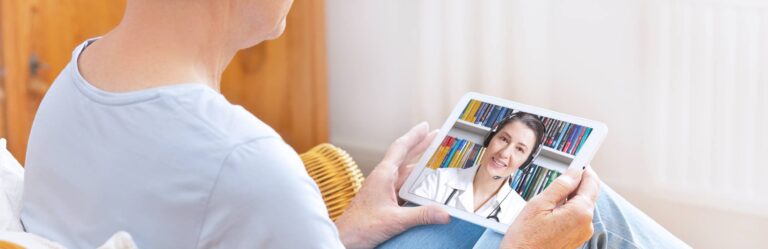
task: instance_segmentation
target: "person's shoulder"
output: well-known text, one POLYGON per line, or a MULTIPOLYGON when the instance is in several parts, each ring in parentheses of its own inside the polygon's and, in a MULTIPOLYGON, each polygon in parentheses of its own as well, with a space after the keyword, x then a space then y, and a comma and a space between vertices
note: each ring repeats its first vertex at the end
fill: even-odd
POLYGON ((257 138, 262 138, 271 137, 280 138, 277 132, 268 125, 246 110, 241 106, 232 104, 221 94, 208 87, 203 87, 175 93, 171 96, 174 101, 178 103, 180 107, 219 134, 225 138, 232 139, 234 144, 238 144, 250 141, 257 138))
POLYGON ((224 160, 219 171, 211 198, 212 205, 217 205, 258 206, 263 211, 271 210, 267 214, 277 210, 281 206, 288 204, 296 206, 312 207, 313 209, 322 208, 319 189, 306 171, 300 158, 290 146, 278 138, 260 138, 249 141, 237 146, 224 160), (317 200, 309 201, 316 196, 317 200))
POLYGON ((303 248, 313 244, 331 248, 340 246, 338 235, 328 214, 319 190, 304 168, 300 158, 292 149, 279 138, 261 138, 244 143, 236 147, 224 161, 209 199, 206 215, 206 224, 201 235, 203 248, 213 245, 220 245, 222 239, 238 247, 253 247, 257 245, 269 245, 282 248, 303 248), (302 240, 295 240, 294 234, 301 234, 302 240))
POLYGON ((297 180, 309 180, 308 175, 298 154, 287 144, 281 139, 277 137, 267 137, 263 138, 255 138, 236 146, 225 159, 222 166, 222 170, 226 171, 237 172, 232 178, 236 178, 246 181, 259 180, 263 183, 273 181, 277 181, 272 184, 282 185, 288 182, 296 183, 297 180))
POLYGON ((262 164, 272 165, 274 164, 283 165, 288 164, 301 166, 303 163, 295 150, 283 140, 278 137, 268 136, 270 137, 259 137, 253 138, 240 144, 235 147, 225 161, 225 163, 243 162, 254 163, 258 162, 262 164))

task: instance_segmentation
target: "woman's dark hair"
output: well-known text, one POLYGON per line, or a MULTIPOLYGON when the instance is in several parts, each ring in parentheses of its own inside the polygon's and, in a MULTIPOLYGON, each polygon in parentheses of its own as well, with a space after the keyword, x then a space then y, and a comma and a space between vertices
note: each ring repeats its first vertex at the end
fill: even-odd
POLYGON ((535 132, 536 140, 534 146, 532 149, 528 159, 522 164, 522 168, 526 166, 534 159, 534 153, 536 153, 541 145, 543 136, 545 132, 545 128, 541 120, 536 116, 532 114, 523 112, 517 112, 513 114, 505 117, 493 127, 483 143, 484 147, 488 147, 491 141, 495 135, 507 125, 517 121, 523 124, 535 132))

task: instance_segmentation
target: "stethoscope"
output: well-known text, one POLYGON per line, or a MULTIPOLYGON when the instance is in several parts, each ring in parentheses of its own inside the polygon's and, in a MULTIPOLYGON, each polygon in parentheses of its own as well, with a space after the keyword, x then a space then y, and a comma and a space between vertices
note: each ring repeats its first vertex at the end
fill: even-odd
MULTIPOLYGON (((497 221, 495 222, 500 222, 500 220, 498 216, 501 211, 501 206, 505 200, 506 200, 510 193, 514 192, 514 189, 510 189, 505 196, 486 218, 487 219, 491 219, 497 221)), ((455 188, 454 187, 452 191, 447 198, 444 203, 444 205, 448 205, 448 204, 455 196, 458 191, 459 190, 455 188)), ((511 177, 509 177, 507 184, 511 184, 511 177)))
MULTIPOLYGON (((498 131, 500 126, 503 127, 506 123, 522 114, 522 112, 515 112, 514 114, 505 117, 500 121, 493 127, 483 143, 483 147, 487 148, 491 140, 495 135, 498 131)), ((530 166, 535 158, 538 156, 541 150, 541 141, 536 145, 535 150, 523 164, 521 168, 520 168, 523 172, 530 173, 531 168, 530 166)), ((510 194, 516 190, 510 189, 503 199, 499 203, 486 218, 494 220, 500 222, 498 215, 501 211, 501 206, 510 194)), ((447 205, 454 197, 459 190, 454 188, 451 193, 445 201, 443 205, 447 205)), ((507 183, 511 185, 512 177, 510 176, 507 183)), ((500 179, 500 176, 494 176, 494 179, 500 179)))

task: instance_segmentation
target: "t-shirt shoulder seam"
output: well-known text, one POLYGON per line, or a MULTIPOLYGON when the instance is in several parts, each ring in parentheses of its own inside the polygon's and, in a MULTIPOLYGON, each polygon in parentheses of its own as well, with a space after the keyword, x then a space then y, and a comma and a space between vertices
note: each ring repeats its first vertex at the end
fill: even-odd
POLYGON ((231 150, 227 154, 219 164, 219 168, 216 177, 212 186, 207 195, 206 194, 205 208, 203 212, 203 219, 201 224, 199 230, 195 245, 193 248, 198 248, 201 239, 202 233, 206 223, 209 209, 210 201, 211 197, 219 182, 221 174, 227 161, 229 160, 230 156, 243 147, 253 143, 260 140, 277 139, 276 137, 272 136, 262 136, 246 140, 233 146, 231 150))
MULTIPOLYGON (((202 122, 203 124, 222 138, 232 138, 237 137, 221 129, 207 120, 197 115, 193 112, 189 110, 181 103, 180 103, 178 99, 170 96, 162 96, 169 99, 174 103, 181 109, 189 115, 198 120, 202 122)), ((266 133, 268 134, 263 134, 250 137, 238 143, 234 146, 237 147, 244 143, 248 143, 254 140, 265 138, 279 138, 279 136, 271 133, 266 133)))
POLYGON ((189 110, 175 98, 167 96, 162 96, 164 97, 168 99, 169 99, 181 109, 189 115, 205 124, 205 126, 216 133, 223 138, 227 138, 226 133, 222 131, 217 127, 209 122, 208 120, 204 119, 197 115, 193 112, 189 110))

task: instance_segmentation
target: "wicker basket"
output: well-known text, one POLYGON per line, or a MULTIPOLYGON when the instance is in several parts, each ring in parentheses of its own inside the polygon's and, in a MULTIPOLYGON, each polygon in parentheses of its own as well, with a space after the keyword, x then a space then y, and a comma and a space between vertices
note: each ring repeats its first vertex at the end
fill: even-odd
POLYGON ((331 219, 334 220, 342 214, 352 199, 357 193, 361 186, 364 179, 363 175, 358 166, 347 152, 330 144, 325 143, 316 146, 304 153, 300 155, 310 176, 314 179, 318 186, 325 202, 331 219))

